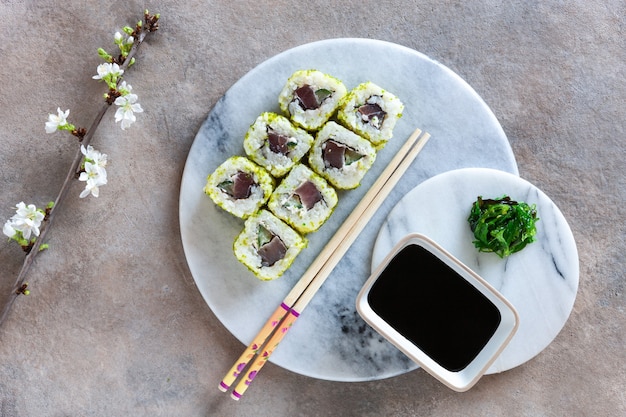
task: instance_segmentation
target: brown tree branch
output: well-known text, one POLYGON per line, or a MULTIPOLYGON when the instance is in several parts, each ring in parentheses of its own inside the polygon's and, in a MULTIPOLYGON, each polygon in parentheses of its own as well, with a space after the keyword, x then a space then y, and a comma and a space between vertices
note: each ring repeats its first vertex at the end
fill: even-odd
MULTIPOLYGON (((24 283, 29 270, 40 251, 41 245, 51 227, 55 214, 62 203, 73 180, 75 180, 83 157, 80 147, 76 154, 59 192, 54 202, 54 204, 40 230, 40 234, 25 257, 8 299, 2 310, 0 317, 0 326, 1 328, 16 298, 23 293, 24 283)), ((143 25, 137 25, 133 34, 135 40, 133 45, 128 54, 120 64, 120 68, 125 71, 131 64, 135 55, 145 39, 148 33, 155 32, 158 28, 159 15, 151 15, 146 11, 144 15, 143 25)), ((111 104, 106 102, 102 106, 80 142, 83 146, 87 147, 91 141, 96 130, 111 104)))

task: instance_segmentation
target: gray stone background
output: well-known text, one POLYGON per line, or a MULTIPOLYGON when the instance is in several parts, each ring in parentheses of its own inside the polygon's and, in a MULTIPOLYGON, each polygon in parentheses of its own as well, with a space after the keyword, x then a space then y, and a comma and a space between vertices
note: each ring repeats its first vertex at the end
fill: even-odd
MULTIPOLYGON (((88 126, 101 104, 102 85, 90 79, 100 61, 95 52, 99 46, 112 50, 112 34, 126 24, 133 25, 146 7, 162 14, 161 30, 147 41, 127 77, 145 110, 131 129, 122 132, 109 111, 94 137, 93 145, 110 156, 109 181, 98 199, 78 200, 82 184, 74 185, 47 238, 52 250, 40 254, 28 277, 32 295, 18 298, 0 333, 0 416, 447 416, 617 416, 626 414, 626 347, 625 242, 626 4, 623 0, 529 1, 320 1, 107 1, 0 0, 0 217, 4 223, 20 200, 41 205, 55 197, 75 152, 77 143, 62 134, 45 135, 44 121, 56 108, 71 109, 70 120, 88 126), (183 167, 195 133, 219 97, 244 74, 278 52, 312 41, 339 37, 364 37, 390 41, 418 50, 443 63, 464 78, 491 107, 511 142, 522 177, 537 185, 561 208, 573 231, 580 255, 580 287, 571 317, 554 342, 530 362, 502 374, 486 376, 467 393, 453 393, 420 369, 392 379, 362 383, 342 383, 311 379, 269 364, 238 404, 216 389, 223 374, 244 348, 219 322, 202 299, 187 268, 178 229, 178 193, 183 167)), ((0 279, 3 298, 9 291, 24 257, 18 246, 1 241, 0 246, 0 279)))

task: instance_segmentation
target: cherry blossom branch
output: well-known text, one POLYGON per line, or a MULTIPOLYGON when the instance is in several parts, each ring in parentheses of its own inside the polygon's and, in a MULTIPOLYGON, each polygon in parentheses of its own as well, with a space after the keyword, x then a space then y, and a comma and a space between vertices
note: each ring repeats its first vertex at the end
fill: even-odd
MULTIPOLYGON (((113 80, 113 85, 108 81, 109 91, 105 96, 105 101, 88 129, 71 127, 69 131, 83 144, 76 154, 59 192, 53 203, 46 208, 45 216, 37 238, 24 248, 27 253, 17 276, 11 293, 0 315, 0 328, 4 322, 17 296, 21 294, 28 294, 28 285, 25 281, 27 275, 42 247, 42 243, 51 227, 55 215, 62 203, 73 180, 77 179, 82 169, 81 165, 84 155, 83 149, 88 147, 98 126, 109 108, 121 95, 117 88, 122 78, 113 80)), ((135 62, 134 57, 148 34, 158 30, 159 14, 152 15, 146 10, 144 14, 144 20, 139 22, 134 29, 128 28, 129 35, 133 37, 132 47, 116 37, 116 42, 120 47, 121 52, 119 56, 113 57, 105 53, 102 49, 98 51, 101 57, 107 59, 110 63, 119 65, 120 74, 135 62)), ((122 120, 122 128, 125 128, 124 120, 122 120)), ((124 82, 123 88, 127 87, 124 82)))

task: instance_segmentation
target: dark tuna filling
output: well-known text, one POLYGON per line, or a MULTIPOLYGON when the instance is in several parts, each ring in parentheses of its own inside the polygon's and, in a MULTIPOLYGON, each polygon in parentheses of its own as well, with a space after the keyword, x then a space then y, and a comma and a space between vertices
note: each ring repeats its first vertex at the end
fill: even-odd
POLYGON ((344 155, 346 150, 346 146, 337 142, 333 140, 327 140, 322 147, 322 156, 326 167, 332 167, 340 169, 344 166, 344 155))
POLYGON ((315 204, 323 199, 322 195, 320 192, 312 182, 307 180, 303 183, 296 189, 294 193, 298 196, 303 206, 306 210, 310 210, 315 204))
POLYGON ((290 149, 289 143, 291 138, 288 136, 280 134, 276 132, 269 126, 268 126, 267 130, 269 146, 270 150, 274 153, 279 154, 286 155, 289 153, 290 149))
POLYGON ((294 91, 295 98, 299 101, 300 105, 304 110, 315 109, 320 106, 319 105, 314 89, 308 85, 303 85, 294 91))
POLYGON ((341 143, 331 139, 328 139, 322 146, 322 156, 325 166, 340 169, 362 158, 364 156, 355 150, 341 143))
POLYGON ((322 103, 325 99, 331 96, 333 92, 329 90, 321 88, 321 89, 316 90, 311 86, 306 84, 294 90, 294 98, 298 100, 301 108, 305 110, 317 109, 322 103))
POLYGON ((260 247, 257 252, 261 258, 262 264, 265 267, 274 265, 275 263, 284 258, 287 251, 286 247, 282 241, 278 236, 272 235, 271 240, 260 247))
POLYGON ((374 127, 378 129, 380 128, 387 113, 377 104, 366 104, 359 107, 358 112, 361 116, 362 120, 370 124, 374 127))
POLYGON ((224 181, 217 186, 230 196, 235 199, 245 199, 250 196, 252 187, 255 185, 254 179, 252 175, 248 173, 242 171, 238 171, 235 175, 232 176, 230 180, 224 181))

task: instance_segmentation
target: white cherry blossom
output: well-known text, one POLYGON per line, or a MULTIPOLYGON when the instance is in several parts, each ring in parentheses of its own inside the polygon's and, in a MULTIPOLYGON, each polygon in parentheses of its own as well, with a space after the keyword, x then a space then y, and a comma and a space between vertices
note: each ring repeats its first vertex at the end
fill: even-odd
MULTIPOLYGON (((129 93, 119 97, 113 102, 119 107, 115 114, 115 122, 121 122, 121 128, 124 130, 137 120, 134 114, 143 112, 141 105, 137 102, 138 96, 135 94, 129 93)), ((129 85, 124 86, 130 91, 133 88, 129 85)))
POLYGON ((12 220, 7 220, 4 225, 3 229, 3 233, 8 237, 11 238, 15 236, 16 232, 17 232, 13 226, 13 224, 12 220))
MULTIPOLYGON (((35 205, 31 204, 27 206, 22 201, 16 207, 17 209, 16 214, 11 219, 11 226, 16 230, 21 232, 24 238, 28 240, 32 234, 39 236, 40 232, 39 228, 44 218, 44 214, 38 210, 35 205)), ((5 229, 7 226, 5 223, 5 229)))
POLYGON ((104 63, 97 66, 97 74, 91 78, 96 79, 100 79, 105 80, 108 78, 116 78, 122 75, 124 72, 117 63, 104 63))
POLYGON ((123 81, 122 80, 117 88, 118 92, 123 96, 127 95, 132 93, 132 86, 129 84, 124 80, 123 81))
POLYGON ((95 197, 99 197, 99 187, 107 184, 107 174, 105 169, 93 163, 87 162, 85 164, 85 171, 81 172, 78 180, 86 182, 85 189, 80 193, 80 198, 85 198, 91 194, 95 197))
POLYGON ((70 110, 69 109, 64 112, 59 108, 57 108, 57 115, 49 114, 48 120, 45 124, 45 129, 46 133, 53 133, 58 130, 58 129, 68 125, 67 118, 69 115, 70 110))
POLYGON ((81 151, 85 158, 85 162, 90 162, 101 168, 105 168, 107 164, 107 154, 102 153, 94 148, 89 144, 85 149, 85 145, 81 145, 81 151))

